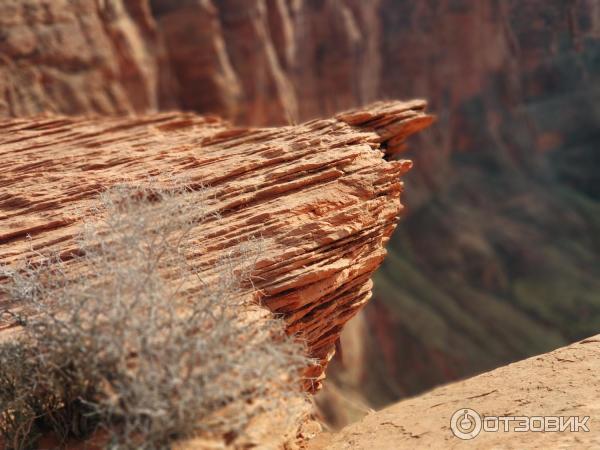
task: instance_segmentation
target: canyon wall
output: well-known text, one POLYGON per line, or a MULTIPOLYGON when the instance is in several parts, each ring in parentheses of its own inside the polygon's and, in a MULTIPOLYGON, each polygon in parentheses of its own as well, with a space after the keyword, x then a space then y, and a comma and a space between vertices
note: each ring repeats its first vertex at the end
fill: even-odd
POLYGON ((80 0, 68 3, 45 0, 11 0, 0 5, 0 61, 2 73, 0 115, 23 115, 48 110, 70 113, 124 113, 179 108, 218 114, 240 124, 290 124, 381 98, 428 97, 438 118, 437 125, 418 139, 414 169, 407 179, 407 215, 391 242, 391 253, 376 277, 375 297, 352 327, 356 334, 343 337, 344 360, 334 371, 338 387, 376 406, 435 385, 550 349, 596 332, 600 326, 600 219, 598 161, 600 108, 600 6, 596 0, 376 0, 256 0, 80 0))
MULTIPOLYGON (((159 103, 159 92, 169 92, 168 81, 162 78, 160 69, 164 56, 146 0, 108 1, 76 0, 8 0, 0 2, 0 116, 24 116, 47 111, 68 114, 86 113, 121 114, 156 109, 159 103)), ((168 98, 162 102, 168 105, 168 98)))
POLYGON ((249 2, 242 0, 205 1, 173 0, 152 0, 151 4, 169 53, 173 75, 181 88, 179 98, 181 106, 228 117, 239 123, 262 125, 282 124, 315 117, 322 117, 377 98, 381 65, 380 45, 379 1, 367 2, 352 0, 301 1, 293 0, 261 0, 249 2))
POLYGON ((392 398, 412 394, 430 386, 548 350, 596 333, 600 327, 600 209, 597 172, 600 143, 600 5, 593 1, 429 1, 388 2, 382 20, 385 73, 382 77, 381 93, 388 96, 420 95, 429 98, 438 117, 437 125, 415 148, 415 170, 407 182, 407 214, 391 245, 392 250, 376 280, 376 297, 367 309, 365 320, 369 345, 363 354, 369 369, 348 382, 367 390, 369 400, 380 406, 392 398))
MULTIPOLYGON (((359 336, 345 336, 342 345, 347 362, 333 370, 345 396, 354 390, 356 398, 377 406, 434 385, 544 351, 597 332, 600 323, 599 198, 597 173, 600 114, 600 5, 593 1, 552 1, 384 0, 373 2, 330 0, 321 1, 205 2, 178 2, 188 7, 201 4, 211 11, 213 47, 220 49, 219 66, 209 74, 227 74, 236 88, 220 103, 189 106, 223 114, 241 123, 279 123, 314 117, 376 98, 403 98, 416 95, 430 99, 439 123, 419 138, 407 194, 408 213, 391 243, 392 251, 376 278, 375 297, 352 328, 359 336)), ((171 6, 155 13, 167 39, 183 18, 193 24, 191 9, 182 12, 177 2, 163 2, 171 6)), ((183 56, 184 93, 202 84, 188 74, 201 72, 183 56)), ((176 38, 166 47, 176 56, 184 39, 176 38)))

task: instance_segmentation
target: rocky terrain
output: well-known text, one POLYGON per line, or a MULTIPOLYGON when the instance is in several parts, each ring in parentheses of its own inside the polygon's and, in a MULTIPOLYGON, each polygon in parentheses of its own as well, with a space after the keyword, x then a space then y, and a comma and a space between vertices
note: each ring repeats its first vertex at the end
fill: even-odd
MULTIPOLYGON (((289 333, 305 339, 316 365, 307 374, 311 379, 310 390, 318 390, 343 325, 362 308, 371 295, 371 275, 385 257, 384 244, 389 240, 401 211, 402 175, 412 167, 409 160, 386 161, 386 154, 394 151, 410 135, 429 125, 433 119, 424 112, 425 101, 379 103, 338 115, 335 119, 315 120, 302 125, 279 128, 234 128, 219 119, 184 113, 167 113, 129 118, 71 118, 58 116, 0 120, 2 184, 4 190, 0 198, 0 263, 10 266, 39 254, 57 254, 68 263, 70 255, 77 252, 76 236, 87 211, 94 207, 98 193, 117 183, 137 183, 152 175, 167 185, 170 177, 182 177, 192 187, 210 186, 211 208, 221 219, 202 223, 191 235, 203 246, 192 263, 210 280, 211 270, 223 253, 252 237, 260 237, 262 248, 252 274, 253 286, 246 287, 258 296, 256 300, 287 319, 289 333)), ((18 325, 10 321, 1 323, 3 337, 15 332, 18 325)), ((13 307, 0 299, 0 311, 13 307)))
POLYGON ((439 119, 437 125, 418 139, 415 153, 407 153, 416 166, 407 176, 406 215, 390 244, 390 254, 375 278, 375 296, 342 339, 344 362, 332 364, 336 387, 323 401, 330 406, 329 419, 340 424, 350 419, 339 412, 349 407, 341 398, 350 396, 355 403, 379 407, 435 385, 486 370, 596 334, 600 325, 600 212, 597 170, 600 114, 600 6, 596 0, 482 0, 378 0, 374 1, 220 0, 8 0, 0 3, 0 115, 19 116, 41 112, 118 114, 179 108, 217 114, 242 125, 291 124, 383 98, 427 98, 439 119))
MULTIPOLYGON (((189 232, 199 247, 189 263, 198 277, 186 282, 187 290, 201 289, 201 284, 214 282, 219 259, 249 239, 259 239, 261 248, 243 295, 248 295, 285 319, 288 333, 306 342, 312 364, 306 371, 306 390, 318 391, 344 324, 362 308, 371 296, 372 274, 385 257, 385 248, 403 208, 400 200, 403 184, 400 178, 412 167, 410 160, 386 160, 405 146, 406 137, 428 126, 434 119, 425 113, 425 101, 389 102, 338 114, 334 119, 314 120, 301 125, 276 128, 236 128, 216 117, 203 117, 188 113, 164 113, 122 118, 46 116, 0 120, 2 184, 5 189, 0 198, 0 263, 5 267, 18 267, 24 259, 34 261, 45 255, 58 255, 64 264, 61 270, 73 274, 80 272, 78 237, 82 224, 97 206, 97 194, 115 185, 136 185, 154 176, 153 183, 167 187, 178 177, 192 189, 208 189, 208 218, 189 232)), ((21 334, 18 316, 23 306, 0 294, 0 342, 9 343, 21 334)), ((284 440, 296 437, 295 424, 281 423, 277 434, 270 429, 276 419, 270 416, 267 427, 259 420, 253 424, 253 439, 261 445, 279 448, 284 440)), ((180 448, 204 448, 212 444, 204 439, 187 442, 180 448)), ((47 449, 59 444, 48 435, 38 443, 47 449)))

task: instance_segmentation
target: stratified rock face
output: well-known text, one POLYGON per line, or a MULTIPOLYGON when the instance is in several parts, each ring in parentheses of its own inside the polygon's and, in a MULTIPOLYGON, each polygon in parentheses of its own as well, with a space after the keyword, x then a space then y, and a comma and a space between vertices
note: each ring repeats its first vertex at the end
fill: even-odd
MULTIPOLYGON (((315 377, 316 389, 344 324, 353 317, 371 296, 371 275, 386 255, 384 247, 395 227, 400 211, 401 175, 411 167, 410 160, 387 161, 384 157, 408 136, 431 123, 432 118, 424 113, 424 101, 379 103, 371 107, 338 115, 336 119, 318 120, 294 127, 259 129, 234 129, 218 119, 179 113, 115 119, 105 118, 89 119, 58 117, 0 120, 0 162, 3 190, 0 196, 0 263, 13 264, 38 252, 66 256, 77 250, 74 238, 81 224, 82 214, 96 202, 98 191, 117 183, 140 182, 150 175, 159 177, 166 173, 183 177, 192 186, 210 186, 212 202, 210 206, 222 216, 201 224, 190 235, 204 247, 192 262, 208 275, 224 252, 253 236, 261 238, 261 252, 252 277, 264 304, 287 319, 289 332, 306 338, 311 354, 321 362, 308 374, 315 377)), ((12 306, 5 303, 0 298, 0 310, 12 306)))

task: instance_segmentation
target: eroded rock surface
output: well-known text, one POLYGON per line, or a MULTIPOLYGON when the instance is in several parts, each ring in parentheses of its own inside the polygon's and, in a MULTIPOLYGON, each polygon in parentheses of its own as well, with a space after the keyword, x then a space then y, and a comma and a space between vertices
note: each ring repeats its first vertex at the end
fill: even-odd
POLYGON ((595 0, 505 0, 438 0, 334 0, 312 1, 282 0, 102 0, 4 0, 0 6, 0 115, 22 115, 48 110, 69 114, 88 112, 114 113, 176 107, 216 113, 240 124, 287 124, 320 116, 380 98, 427 97, 439 118, 438 125, 420 139, 406 195, 407 213, 401 230, 390 244, 391 252, 377 278, 375 300, 366 307, 359 336, 345 340, 345 355, 362 368, 342 373, 344 388, 378 406, 429 387, 551 349, 596 332, 599 326, 600 247, 598 159, 600 108, 600 4, 595 0), (363 343, 355 356, 350 341, 363 343))
POLYGON ((377 1, 331 0, 324 2, 304 2, 280 0, 239 1, 182 0, 8 0, 0 4, 0 116, 23 116, 45 111, 73 114, 92 112, 115 114, 176 108, 220 115, 241 124, 256 125, 290 124, 310 118, 326 116, 376 99, 380 65, 377 1))
POLYGON ((379 1, 335 0, 318 1, 259 0, 250 2, 242 0, 213 1, 209 0, 151 0, 159 30, 164 37, 170 57, 173 75, 181 87, 179 98, 182 106, 205 112, 212 112, 232 119, 238 123, 261 125, 283 124, 327 115, 377 99, 381 65, 380 45, 379 1))
POLYGON ((164 58, 147 2, 143 0, 114 0, 106 1, 84 0, 7 0, 0 2, 0 116, 24 116, 46 111, 70 114, 92 112, 111 114, 146 111, 158 108, 160 92, 168 92, 167 83, 160 74, 164 58))
MULTIPOLYGON (((293 127, 258 129, 237 129, 218 119, 182 113, 159 114, 133 118, 90 118, 46 117, 0 120, 0 167, 2 191, 0 198, 0 263, 13 264, 38 252, 66 257, 77 249, 74 239, 86 209, 94 205, 98 192, 114 184, 170 175, 184 177, 191 186, 211 186, 212 208, 223 217, 199 225, 191 234, 204 248, 193 262, 209 275, 212 264, 224 251, 255 235, 262 237, 262 250, 252 278, 265 305, 286 317, 289 333, 298 333, 307 340, 311 354, 320 362, 309 375, 321 378, 343 326, 371 298, 371 275, 384 258, 386 245, 401 211, 402 175, 412 166, 409 160, 385 160, 402 148, 406 137, 430 124, 433 119, 424 112, 425 101, 379 103, 365 109, 339 114, 335 119, 317 120, 293 127)), ((4 323, 5 334, 16 327, 4 323)), ((5 301, 0 308, 11 308, 5 301)))
POLYGON ((309 445, 309 450, 362 449, 366 450, 376 448, 381 450, 458 448, 482 449, 497 448, 507 449, 596 448, 600 445, 600 429, 597 424, 600 411, 600 381, 597 376, 600 366, 600 336, 594 336, 563 348, 518 362, 466 380, 441 387, 418 397, 407 399, 380 411, 367 415, 363 420, 347 427, 337 434, 322 436, 309 445), (538 431, 544 422, 540 417, 566 417, 567 431, 558 432, 549 422, 548 432, 523 431, 524 422, 491 420, 486 428, 470 440, 461 440, 453 435, 450 426, 452 414, 467 407, 482 416, 538 417, 529 426, 538 431), (578 417, 578 424, 585 424, 588 429, 580 428, 573 422, 568 422, 568 417, 578 417), (498 431, 484 431, 493 428, 494 423, 498 423, 498 431), (504 431, 504 423, 509 423, 509 432, 504 431), (570 423, 579 431, 570 431, 570 423), (514 431, 518 425, 522 431, 514 431))

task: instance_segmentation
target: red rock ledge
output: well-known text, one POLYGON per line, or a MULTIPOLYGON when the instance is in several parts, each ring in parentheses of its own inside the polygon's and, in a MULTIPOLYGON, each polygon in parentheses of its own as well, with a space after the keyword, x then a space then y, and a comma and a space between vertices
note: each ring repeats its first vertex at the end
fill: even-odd
MULTIPOLYGON (((94 205, 98 192, 116 183, 141 181, 150 176, 184 176, 192 186, 209 185, 214 191, 214 207, 223 217, 198 226, 192 236, 206 247, 194 262, 210 271, 211 263, 221 252, 252 236, 263 236, 263 249, 254 274, 255 285, 266 307, 285 316, 290 331, 306 338, 311 354, 321 362, 310 373, 317 379, 313 389, 318 389, 326 367, 334 352, 334 345, 345 323, 354 316, 371 296, 371 275, 384 258, 386 245, 401 212, 402 175, 412 166, 410 160, 386 160, 403 148, 406 137, 430 125, 433 118, 425 113, 425 101, 379 103, 325 119, 288 127, 260 129, 232 128, 220 119, 185 113, 166 113, 139 117, 101 118, 44 117, 0 120, 0 263, 13 264, 35 252, 57 252, 65 257, 77 249, 74 237, 80 228, 81 212, 94 205)), ((0 324, 0 335, 7 339, 14 327, 0 324)), ((9 307, 6 299, 0 299, 0 310, 9 307)))

